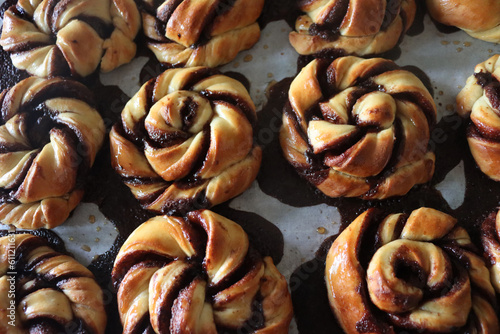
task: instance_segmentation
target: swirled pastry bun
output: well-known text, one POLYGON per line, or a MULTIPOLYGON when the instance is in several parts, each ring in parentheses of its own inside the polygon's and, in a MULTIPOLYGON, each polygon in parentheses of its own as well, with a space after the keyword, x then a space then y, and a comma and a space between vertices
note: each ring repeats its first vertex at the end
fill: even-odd
POLYGON ((486 61, 476 66, 473 75, 469 77, 465 86, 456 98, 458 114, 470 122, 467 130, 467 138, 470 150, 475 160, 482 172, 495 181, 500 181, 500 55, 495 55, 486 61))
POLYGON ((500 2, 496 0, 426 0, 427 7, 430 14, 435 20, 446 25, 455 26, 463 30, 468 34, 475 38, 490 42, 496 43, 500 43, 500 2))
POLYGON ((289 38, 290 42, 297 52, 302 55, 316 55, 326 52, 343 55, 358 55, 358 56, 379 54, 394 48, 400 41, 413 22, 416 14, 416 5, 415 0, 390 1, 386 0, 298 0, 299 6, 304 14, 297 18, 294 31, 290 33, 289 38))
POLYGON ((117 256, 112 273, 113 281, 118 290, 118 306, 124 334, 135 333, 177 333, 212 334, 228 332, 264 334, 287 334, 292 317, 292 304, 286 280, 278 271, 270 257, 263 257, 252 248, 245 232, 238 224, 212 212, 204 210, 190 212, 186 218, 163 216, 152 218, 136 229, 125 242, 117 256))
POLYGON ((381 59, 364 59, 351 56, 337 59, 331 63, 324 60, 314 60, 303 69, 290 85, 289 100, 284 109, 280 140, 285 157, 298 173, 329 197, 360 197, 366 199, 379 199, 406 194, 414 185, 428 182, 433 175, 435 156, 428 148, 430 129, 436 121, 436 108, 432 97, 421 81, 413 74, 400 68, 392 61, 381 59))
POLYGON ((85 86, 75 81, 58 78, 48 79, 31 77, 22 81, 13 87, 5 90, 0 95, 0 222, 25 229, 52 228, 64 222, 83 197, 83 185, 86 176, 104 139, 105 131, 104 122, 92 103, 92 94, 85 86))
POLYGON ((346 334, 370 333, 377 334, 388 333, 499 333, 500 329, 496 309, 495 293, 485 261, 472 243, 467 232, 456 224, 456 219, 439 211, 428 208, 421 208, 408 214, 391 214, 386 216, 372 209, 360 215, 335 240, 327 256, 325 275, 330 305, 346 334))
POLYGON ((483 223, 481 227, 481 238, 486 257, 488 258, 490 266, 491 278, 492 283, 498 293, 500 293, 500 210, 496 210, 496 211, 488 216, 483 223))
POLYGON ((84 0, 76 1, 54 0, 19 0, 16 5, 9 8, 4 14, 3 27, 0 43, 4 50, 10 53, 14 66, 36 76, 45 77, 65 76, 84 77, 90 75, 100 67, 101 72, 108 72, 132 60, 136 52, 136 47, 134 40, 139 30, 141 23, 140 14, 134 0, 84 0))
POLYGON ((203 66, 214 67, 228 63, 236 57, 239 52, 250 48, 260 39, 260 28, 256 21, 261 14, 264 4, 264 0, 233 0, 229 1, 207 0, 192 1, 188 0, 140 0, 145 34, 149 40, 147 45, 154 53, 159 61, 175 67, 186 67, 203 66))
POLYGON ((83 334, 105 334, 107 318, 103 300, 103 293, 90 271, 71 257, 57 252, 51 248, 43 238, 27 234, 19 234, 0 237, 0 305, 0 333, 17 334, 40 333, 65 333, 70 329, 83 334), (14 294, 13 298, 8 297, 10 293, 14 294), (12 304, 15 312, 11 313, 12 304), (16 287, 14 292, 11 287, 16 287))
POLYGON ((112 164, 144 208, 157 213, 184 212, 199 208, 207 208, 231 199, 246 190, 256 177, 260 166, 262 153, 260 147, 253 145, 253 125, 256 119, 255 107, 246 89, 240 82, 204 67, 171 69, 146 83, 127 104, 122 113, 122 123, 115 125, 110 133, 112 164))

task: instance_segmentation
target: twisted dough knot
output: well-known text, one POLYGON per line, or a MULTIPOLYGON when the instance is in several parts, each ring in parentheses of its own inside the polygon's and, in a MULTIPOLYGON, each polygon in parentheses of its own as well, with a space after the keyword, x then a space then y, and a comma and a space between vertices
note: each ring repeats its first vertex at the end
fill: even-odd
POLYGON ((256 21, 261 14, 264 4, 264 0, 203 0, 199 1, 181 0, 140 0, 142 7, 143 26, 145 34, 150 40, 147 45, 154 53, 160 62, 175 66, 191 67, 196 66, 204 66, 215 67, 232 61, 240 51, 251 48, 260 39, 260 28, 256 21))
POLYGON ((238 195, 248 188, 255 178, 261 163, 261 148, 253 145, 253 133, 252 124, 256 118, 255 107, 247 91, 241 83, 207 68, 171 69, 145 84, 140 90, 127 104, 122 113, 122 124, 114 126, 110 134, 111 140, 112 164, 144 208, 156 212, 166 213, 190 211, 194 208, 204 208, 224 202, 238 195))
POLYGON ((476 66, 474 75, 468 78, 466 85, 457 97, 457 104, 458 112, 461 116, 471 120, 467 130, 467 138, 471 152, 476 162, 480 168, 487 176, 496 181, 500 181, 500 82, 500 55, 495 55, 486 61, 476 66))
POLYGON ((500 293, 500 211, 496 210, 498 211, 493 213, 486 218, 481 227, 481 234, 482 244, 485 252, 485 256, 489 259, 491 278, 492 283, 497 293, 500 293))
POLYGON ((395 47, 412 24, 416 13, 416 4, 414 0, 399 0, 395 1, 379 0, 299 0, 299 7, 306 14, 298 17, 294 31, 290 33, 289 38, 291 44, 299 54, 308 55, 334 51, 336 54, 371 55, 385 52, 395 47))
POLYGON ((299 173, 327 195, 333 197, 361 197, 365 199, 377 199, 406 194, 414 185, 429 181, 433 174, 435 157, 428 149, 430 130, 436 119, 436 108, 432 97, 419 79, 410 72, 402 70, 390 60, 343 57, 330 64, 316 59, 305 67, 291 84, 289 95, 289 103, 285 106, 280 141, 286 158, 299 173))
POLYGON ((164 216, 152 218, 133 232, 121 248, 114 265, 112 277, 118 289, 118 300, 120 316, 124 327, 123 333, 191 333, 210 334, 226 330, 242 330, 246 333, 287 333, 292 316, 292 305, 285 278, 279 273, 270 257, 263 258, 250 247, 248 237, 242 228, 234 222, 207 210, 189 212, 186 219, 164 216))
POLYGON ((106 326, 106 314, 103 304, 103 293, 90 271, 71 257, 54 251, 43 238, 27 234, 19 234, 0 238, 0 305, 0 332, 13 334, 32 333, 63 333, 70 332, 104 334, 106 326), (15 300, 15 315, 10 311, 12 300, 15 300), (16 294, 11 298, 7 298, 10 293, 16 294), (15 263, 11 262, 15 255, 15 263))
POLYGON ((62 224, 80 201, 83 195, 82 183, 103 141, 105 130, 103 120, 97 111, 88 103, 92 100, 90 91, 80 83, 59 78, 45 79, 31 77, 4 91, 0 95, 1 114, 0 119, 0 221, 5 224, 11 224, 24 229, 52 228, 62 224))
POLYGON ((464 332, 469 333, 498 333, 500 329, 496 311, 495 294, 485 262, 477 253, 466 231, 457 225, 455 218, 433 209, 421 208, 408 215, 400 214, 382 215, 372 209, 367 211, 354 220, 339 236, 333 244, 327 257, 325 275, 331 307, 346 333, 398 333, 404 330, 417 333, 425 332, 436 333, 464 332))
POLYGON ((437 21, 446 25, 455 26, 463 30, 472 37, 486 41, 496 43, 500 43, 500 2, 493 0, 474 1, 466 0, 426 0, 428 10, 431 16, 437 21))
POLYGON ((138 32, 141 22, 139 11, 133 0, 19 0, 16 6, 12 6, 5 12, 0 45, 11 54, 12 61, 15 67, 25 70, 29 73, 41 77, 70 76, 84 77, 94 72, 100 64, 101 71, 106 72, 132 60, 136 52, 136 46, 133 41, 138 32))

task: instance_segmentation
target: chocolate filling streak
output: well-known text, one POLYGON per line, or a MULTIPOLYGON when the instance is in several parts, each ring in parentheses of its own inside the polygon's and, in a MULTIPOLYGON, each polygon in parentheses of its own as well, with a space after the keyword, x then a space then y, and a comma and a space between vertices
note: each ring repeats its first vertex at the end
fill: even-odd
POLYGON ((490 85, 490 84, 497 83, 498 83, 498 80, 489 72, 476 72, 478 73, 474 73, 474 78, 475 76, 477 82, 483 89, 490 85))
MULTIPOLYGON (((484 95, 489 101, 495 113, 500 116, 500 82, 489 72, 478 72, 473 74, 476 79, 477 84, 481 86, 484 90, 484 95)), ((493 129, 487 126, 479 127, 474 124, 469 118, 468 120, 467 137, 480 139, 487 141, 495 142, 500 140, 500 134, 493 129)))
MULTIPOLYGON (((340 0, 337 1, 323 24, 318 24, 314 23, 310 26, 309 30, 309 34, 318 36, 322 38, 330 41, 334 41, 340 37, 339 29, 348 11, 350 0, 340 0)), ((299 8, 311 2, 309 1, 299 1, 299 8)))
MULTIPOLYGON (((500 242, 496 229, 496 216, 497 216, 496 212, 493 212, 489 215, 488 215, 481 226, 481 233, 484 238, 497 241, 498 242, 500 242)), ((489 262, 490 266, 495 264, 495 260, 491 257, 491 253, 486 251, 485 256, 489 262)))
POLYGON ((401 8, 403 0, 387 0, 385 13, 381 28, 381 31, 386 31, 389 27, 394 21, 397 18, 398 14, 403 18, 403 22, 405 26, 406 24, 406 14, 401 8))
MULTIPOLYGON (((341 26, 344 21, 349 9, 350 4, 350 0, 339 0, 334 5, 324 23, 320 24, 314 23, 309 27, 309 34, 312 35, 321 37, 323 39, 330 41, 336 41, 341 35, 340 30, 341 26)), ((388 0, 386 6, 385 12, 380 31, 386 31, 398 16, 399 14, 404 21, 404 25, 406 25, 406 14, 401 8, 403 0, 388 0)), ((300 8, 314 2, 310 0, 299 0, 298 4, 300 8)), ((403 31, 400 38, 401 40, 405 32, 403 31)))

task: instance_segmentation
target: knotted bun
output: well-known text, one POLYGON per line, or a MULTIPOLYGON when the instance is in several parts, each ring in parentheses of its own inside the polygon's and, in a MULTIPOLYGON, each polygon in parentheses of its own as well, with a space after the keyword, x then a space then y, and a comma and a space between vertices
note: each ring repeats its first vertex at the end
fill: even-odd
POLYGON ((468 120, 470 124, 467 129, 467 138, 471 152, 476 162, 480 168, 487 176, 496 181, 500 181, 500 72, 500 55, 495 55, 486 61, 476 66, 473 75, 469 77, 465 86, 457 97, 457 106, 459 115, 468 120))
POLYGON ((107 316, 103 305, 103 293, 90 271, 71 257, 54 251, 44 239, 28 234, 18 234, 0 238, 0 303, 0 332, 13 334, 36 333, 65 333, 69 330, 84 334, 104 334, 106 326, 107 316), (8 309, 15 299, 15 315, 8 309), (12 298, 8 297, 9 292, 13 294, 12 298), (15 285, 15 292, 11 289, 15 285))
POLYGON ((260 39, 260 28, 256 21, 261 14, 264 4, 264 0, 233 0, 229 1, 213 0, 192 1, 188 0, 141 0, 144 31, 149 40, 148 45, 160 62, 179 67, 207 66, 214 67, 227 63, 234 59, 240 51, 251 48, 260 39))
POLYGON ((272 334, 287 333, 292 316, 292 307, 286 281, 276 268, 270 256, 263 258, 250 247, 247 235, 239 225, 215 213, 206 210, 190 212, 185 218, 161 216, 150 219, 134 231, 121 248, 114 265, 112 277, 118 292, 118 305, 124 333, 141 333, 145 332, 209 334, 233 330, 248 333, 272 334))
POLYGON ((426 0, 428 10, 431 16, 437 21, 446 25, 458 27, 473 37, 486 41, 496 43, 500 43, 500 2, 495 0, 483 0, 479 1, 461 0, 426 0))
POLYGON ((122 124, 115 125, 110 133, 112 158, 112 164, 144 208, 158 213, 183 212, 198 208, 206 208, 223 202, 238 195, 248 188, 257 175, 261 161, 261 149, 253 143, 253 125, 256 119, 255 107, 247 91, 241 83, 208 68, 197 67, 184 69, 171 69, 146 83, 134 97, 128 102, 122 113, 122 124))
POLYGON ((300 55, 315 55, 325 52, 332 52, 343 55, 370 55, 383 53, 395 47, 412 24, 416 13, 416 4, 414 0, 391 1, 383 0, 333 0, 329 1, 319 0, 298 0, 299 7, 306 15, 299 16, 296 22, 295 31, 291 32, 289 36, 290 42, 300 55))
POLYGON ((289 102, 285 105, 280 138, 285 157, 301 175, 330 197, 361 197, 365 199, 379 199, 405 194, 416 184, 428 182, 433 175, 435 156, 428 148, 430 129, 436 121, 436 108, 432 97, 420 80, 410 72, 401 69, 391 61, 382 59, 363 59, 350 56, 339 58, 330 64, 323 60, 314 60, 302 70, 292 83, 289 92, 289 102))
POLYGON ((105 130, 103 120, 91 103, 92 99, 90 91, 80 83, 59 78, 49 79, 31 77, 4 91, 0 95, 1 114, 0 119, 0 221, 5 224, 10 224, 24 229, 53 228, 64 222, 83 197, 83 182, 87 172, 93 164, 96 155, 103 141, 105 130))
POLYGON ((336 239, 327 256, 325 276, 331 308, 346 333, 399 333, 403 331, 411 333, 454 333, 458 332, 473 333, 496 333, 500 332, 495 294, 484 259, 478 255, 466 231, 457 225, 454 218, 434 209, 420 208, 409 215, 401 214, 381 215, 371 208, 354 220, 336 239))
POLYGON ((69 76, 84 77, 90 75, 100 66, 101 71, 108 72, 123 64, 129 63, 135 55, 136 47, 134 40, 140 28, 141 20, 139 12, 134 0, 94 0, 72 1, 44 0, 19 0, 16 5, 9 8, 4 15, 3 27, 0 43, 4 50, 10 53, 12 61, 15 67, 25 70, 29 73, 41 77, 69 76))
POLYGON ((500 211, 496 209, 496 211, 488 216, 483 223, 481 227, 481 236, 482 242, 486 257, 489 259, 490 264, 491 280, 493 285, 498 294, 500 292, 500 211))

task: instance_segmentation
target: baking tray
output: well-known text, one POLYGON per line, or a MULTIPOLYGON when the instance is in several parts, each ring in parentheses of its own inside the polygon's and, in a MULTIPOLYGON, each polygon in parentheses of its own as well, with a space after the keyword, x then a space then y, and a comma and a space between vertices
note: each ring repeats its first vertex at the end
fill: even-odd
MULTIPOLYGON (((326 292, 322 277, 324 251, 317 253, 323 243, 327 249, 333 235, 360 213, 370 207, 378 207, 389 212, 408 212, 420 206, 430 206, 454 215, 477 241, 476 225, 500 203, 500 186, 482 175, 472 160, 464 138, 464 123, 455 113, 455 98, 476 65, 500 51, 500 45, 475 40, 463 32, 441 27, 421 12, 414 26, 398 48, 384 55, 419 75, 432 92, 438 107, 438 124, 431 133, 431 147, 437 152, 436 173, 430 184, 415 187, 407 196, 383 201, 365 201, 354 199, 328 199, 299 177, 282 156, 277 138, 281 119, 281 108, 286 98, 286 91, 291 79, 305 63, 288 43, 288 35, 292 28, 284 19, 265 24, 260 41, 250 50, 240 53, 234 61, 219 69, 248 82, 251 95, 255 102, 259 113, 259 125, 255 134, 256 141, 264 148, 263 166, 258 178, 246 192, 229 202, 213 209, 242 224, 249 233, 252 240, 279 262, 278 267, 289 281, 297 316, 291 326, 290 333, 330 333, 335 324, 326 304, 326 292)), ((108 332, 119 332, 113 289, 109 281, 110 266, 124 238, 141 222, 151 215, 127 204, 134 200, 109 167, 107 141, 97 158, 88 187, 88 194, 66 223, 53 230, 64 242, 68 251, 94 272, 104 290, 110 313, 108 332)), ((118 118, 123 106, 145 81, 164 70, 142 47, 132 62, 110 73, 95 76, 87 82, 96 93, 108 129, 118 118)), ((2 81, 2 89, 24 76, 20 74, 2 81)), ((10 60, 2 54, 3 68, 11 68, 10 60)))

